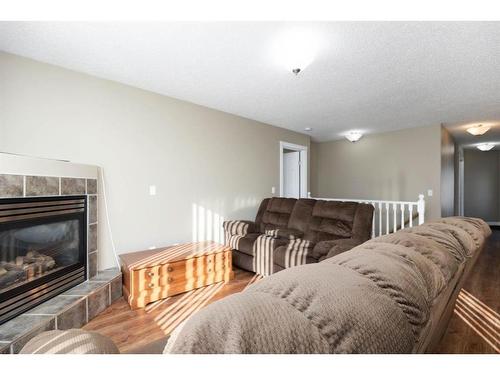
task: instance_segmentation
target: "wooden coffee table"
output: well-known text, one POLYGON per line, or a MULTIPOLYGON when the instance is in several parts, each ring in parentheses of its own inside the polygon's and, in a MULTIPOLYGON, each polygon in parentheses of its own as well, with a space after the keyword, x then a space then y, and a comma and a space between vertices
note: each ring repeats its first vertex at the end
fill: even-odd
POLYGON ((121 265, 124 280, 123 293, 132 308, 140 308, 151 302, 198 288, 223 281, 227 282, 233 278, 231 248, 211 241, 190 243, 151 250, 147 250, 120 255, 121 265))

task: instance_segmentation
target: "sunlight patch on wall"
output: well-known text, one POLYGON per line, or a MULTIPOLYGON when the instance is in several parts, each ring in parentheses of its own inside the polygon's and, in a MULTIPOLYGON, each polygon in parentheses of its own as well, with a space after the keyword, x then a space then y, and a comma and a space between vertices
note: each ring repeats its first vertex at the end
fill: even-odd
POLYGON ((224 244, 224 238, 223 227, 224 217, 217 212, 195 203, 192 203, 192 241, 195 242, 212 240, 218 243, 224 244))
POLYGON ((240 197, 238 197, 234 199, 233 206, 233 211, 238 211, 245 210, 251 208, 257 207, 261 200, 256 199, 258 198, 252 197, 248 197, 244 198, 240 197))
POLYGON ((233 219, 239 219, 254 220, 259 205, 261 200, 254 197, 236 197, 228 207, 224 199, 206 200, 202 200, 192 204, 191 210, 192 222, 192 241, 195 242, 212 240, 223 245, 225 241, 223 227, 223 222, 229 217, 233 219))

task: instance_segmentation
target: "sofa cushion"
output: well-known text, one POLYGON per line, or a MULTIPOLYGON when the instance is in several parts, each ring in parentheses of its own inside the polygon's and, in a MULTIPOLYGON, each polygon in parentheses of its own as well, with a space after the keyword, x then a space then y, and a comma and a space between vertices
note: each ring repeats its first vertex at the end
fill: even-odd
POLYGON ((319 261, 323 260, 349 250, 356 246, 360 244, 361 242, 355 239, 347 238, 349 239, 342 239, 318 242, 314 247, 311 253, 311 257, 319 261))
POLYGON ((312 213, 312 218, 310 223, 308 232, 304 238, 315 243, 328 240, 334 240, 342 238, 349 238, 352 236, 353 222, 357 204, 358 203, 352 202, 323 201, 318 200, 314 206, 312 213))
POLYGON ((267 229, 265 232, 266 235, 269 236, 276 238, 280 238, 284 239, 293 240, 303 237, 304 233, 298 230, 293 229, 289 228, 281 228, 277 229, 267 229))
POLYGON ((314 217, 318 217, 331 219, 335 219, 341 221, 352 223, 356 210, 357 206, 357 202, 350 202, 330 201, 318 200, 314 206, 312 214, 314 217))
POLYGON ((362 242, 369 240, 371 238, 373 221, 374 217, 374 206, 370 204, 358 203, 353 221, 352 237, 362 242))
POLYGON ((438 228, 434 228, 425 224, 417 226, 403 229, 395 233, 413 233, 423 237, 425 237, 437 242, 448 250, 450 254, 452 254, 458 262, 463 262, 465 259, 464 251, 459 241, 449 232, 445 233, 441 232, 438 228))
POLYGON ((260 232, 264 233, 268 229, 285 228, 287 227, 290 217, 292 211, 297 200, 293 198, 278 198, 272 197, 269 201, 265 210, 262 215, 260 232))
POLYGON ((244 253, 248 255, 253 255, 253 247, 255 240, 261 235, 258 233, 250 233, 244 236, 240 235, 234 235, 229 237, 228 245, 233 249, 237 250, 244 253))
POLYGON ((309 242, 298 239, 290 242, 286 245, 281 246, 276 249, 273 254, 273 261, 275 265, 278 265, 283 268, 287 268, 305 264, 314 263, 318 261, 311 256, 313 247, 314 245, 309 242))
POLYGON ((263 199, 259 207, 258 211, 256 215, 255 221, 254 221, 257 227, 257 231, 260 231, 263 216, 271 199, 272 198, 266 198, 264 199, 263 199))
POLYGON ((313 199, 306 199, 302 198, 298 199, 291 213, 290 218, 287 228, 297 230, 303 233, 306 233, 309 227, 310 222, 313 216, 312 215, 313 209, 317 201, 313 199))
POLYGON ((328 201, 318 200, 315 204, 312 213, 312 217, 310 221, 309 226, 304 238, 312 242, 318 243, 322 241, 327 241, 345 238, 355 238, 364 241, 369 240, 372 227, 373 207, 372 205, 350 202, 328 201))
POLYGON ((344 239, 333 241, 335 244, 331 247, 329 251, 326 255, 319 258, 318 261, 322 261, 322 260, 330 258, 342 253, 348 251, 361 244, 363 242, 356 239, 350 238, 352 239, 344 239))
POLYGON ((255 272, 254 265, 253 255, 251 255, 235 250, 233 251, 232 252, 232 263, 234 267, 240 268, 251 272, 255 272))
POLYGON ((264 235, 260 235, 256 240, 253 246, 254 262, 254 269, 257 274, 264 276, 270 276, 273 272, 273 263, 274 253, 277 248, 281 246, 286 245, 289 241, 287 240, 264 235))
POLYGON ((329 219, 313 218, 310 225, 309 229, 305 235, 304 234, 304 239, 308 240, 312 242, 317 243, 322 241, 326 241, 339 239, 344 238, 350 238, 350 231, 346 225, 341 222, 334 222, 329 219))

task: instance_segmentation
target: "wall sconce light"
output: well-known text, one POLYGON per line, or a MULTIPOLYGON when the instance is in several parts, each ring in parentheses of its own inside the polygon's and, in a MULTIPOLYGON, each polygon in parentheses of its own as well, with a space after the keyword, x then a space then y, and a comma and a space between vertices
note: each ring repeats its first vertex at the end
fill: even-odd
POLYGON ((353 143, 357 142, 363 135, 360 131, 349 131, 345 136, 346 139, 353 143))
POLYGON ((467 132, 475 136, 480 136, 486 133, 492 127, 480 124, 471 127, 467 129, 467 132))
POLYGON ((489 151, 494 148, 494 144, 490 143, 483 143, 476 146, 479 150, 484 151, 489 151))

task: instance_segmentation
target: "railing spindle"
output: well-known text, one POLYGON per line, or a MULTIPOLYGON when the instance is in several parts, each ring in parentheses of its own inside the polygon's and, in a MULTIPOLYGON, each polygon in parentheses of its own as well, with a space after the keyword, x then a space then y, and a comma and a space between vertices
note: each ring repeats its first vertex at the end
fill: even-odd
POLYGON ((405 225, 405 204, 403 203, 401 203, 401 229, 404 229, 405 225))
POLYGON ((389 234, 390 232, 390 218, 389 220, 390 212, 390 207, 389 203, 386 203, 386 234, 389 234))
POLYGON ((425 211, 425 203, 424 196, 425 195, 421 194, 419 195, 419 199, 417 203, 418 219, 418 224, 420 225, 424 223, 425 211))
POLYGON ((393 222, 394 220, 393 227, 393 233, 397 231, 397 205, 395 202, 393 205, 393 222))
POLYGON ((372 205, 374 208, 372 220, 372 238, 376 237, 375 236, 375 227, 376 211, 376 207, 375 203, 372 203, 372 205))
POLYGON ((410 204, 409 207, 409 227, 411 227, 414 225, 412 224, 413 218, 413 204, 410 204))
POLYGON ((379 236, 381 236, 383 235, 382 226, 382 202, 379 202, 378 206, 379 210, 378 212, 379 218, 379 236))

